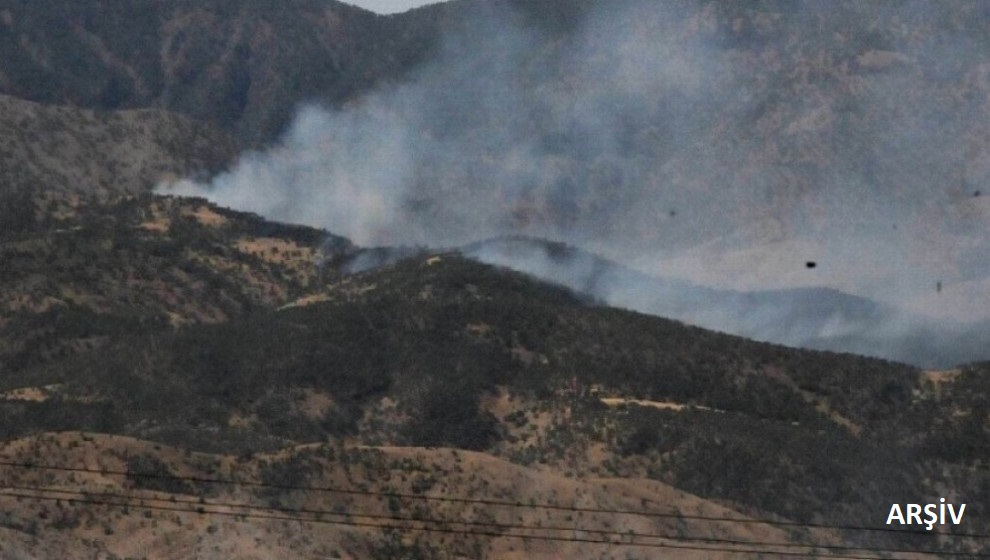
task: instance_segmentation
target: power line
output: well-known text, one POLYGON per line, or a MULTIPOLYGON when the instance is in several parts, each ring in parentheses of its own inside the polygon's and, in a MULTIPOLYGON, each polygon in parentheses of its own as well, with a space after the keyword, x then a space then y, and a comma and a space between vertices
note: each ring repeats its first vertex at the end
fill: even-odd
MULTIPOLYGON (((418 527, 414 526, 344 520, 330 520, 315 518, 305 519, 296 516, 207 510, 207 506, 220 507, 217 503, 201 504, 195 509, 177 506, 132 503, 133 498, 127 498, 123 503, 87 498, 64 498, 3 491, 0 495, 21 498, 115 507, 121 507, 202 515, 216 515, 232 517, 302 522, 354 527, 453 534, 497 538, 513 538, 575 543, 662 549, 716 552, 729 552, 739 554, 771 554, 781 557, 800 557, 831 558, 843 560, 882 560, 883 556, 871 556, 825 553, 807 551, 801 552, 772 550, 757 548, 723 547, 683 544, 696 541, 692 538, 657 537, 678 543, 653 543, 617 542, 610 539, 596 539, 572 536, 568 537, 476 530, 453 529, 448 527, 418 527)), ((161 498, 135 498, 144 501, 171 502, 161 498)), ((910 551, 910 554, 939 555, 943 553, 910 551)), ((228 503, 225 507, 256 507, 228 503)), ((752 546, 774 546, 753 541, 752 546)), ((532 531, 540 528, 526 527, 532 531)), ((810 544, 807 548, 816 548, 810 544)), ((381 518, 388 519, 388 515, 381 518)))
MULTIPOLYGON (((557 505, 551 504, 531 504, 501 500, 444 496, 429 496, 417 494, 350 489, 328 486, 310 486, 266 483, 255 481, 240 481, 233 479, 181 476, 168 474, 144 473, 105 469, 92 469, 80 467, 68 467, 27 462, 0 461, 0 465, 15 468, 34 469, 151 479, 174 480, 205 484, 215 484, 341 494, 445 502, 572 512, 577 513, 596 513, 612 515, 631 515, 655 518, 685 519, 714 522, 749 524, 847 531, 887 532, 908 535, 932 536, 933 533, 920 529, 905 529, 889 527, 875 527, 787 521, 657 512, 557 505)), ((940 536, 979 539, 990 539, 990 534, 966 533, 934 533, 940 536)))
POLYGON ((442 524, 449 524, 519 530, 574 532, 599 535, 606 541, 616 544, 627 544, 624 539, 670 539, 715 544, 742 546, 768 546, 784 548, 810 548, 841 552, 857 552, 935 554, 946 557, 990 558, 990 554, 975 554, 861 546, 835 545, 816 543, 805 544, 793 542, 752 541, 711 537, 688 537, 610 530, 555 526, 533 526, 515 523, 486 522, 363 513, 341 513, 325 510, 271 506, 224 502, 206 502, 198 499, 162 498, 135 496, 101 491, 92 493, 84 490, 66 490, 47 487, 8 486, 7 489, 59 494, 86 495, 98 495, 103 498, 165 502, 191 505, 199 508, 208 506, 235 508, 302 515, 360 518, 379 520, 442 524), (611 536, 617 538, 618 542, 610 541, 611 536))

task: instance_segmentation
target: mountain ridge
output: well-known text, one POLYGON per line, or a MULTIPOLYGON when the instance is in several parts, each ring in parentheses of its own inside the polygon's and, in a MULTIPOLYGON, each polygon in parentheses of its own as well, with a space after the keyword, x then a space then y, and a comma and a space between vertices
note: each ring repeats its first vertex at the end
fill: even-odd
MULTIPOLYGON (((979 360, 939 371, 855 354, 787 347, 685 324, 690 319, 775 334, 813 333, 825 344, 880 353, 881 330, 906 325, 905 315, 873 301, 830 291, 857 274, 894 295, 951 292, 970 281, 976 303, 985 267, 987 137, 980 128, 990 85, 984 27, 990 12, 979 4, 760 2, 459 1, 382 18, 332 1, 143 0, 117 9, 98 1, 0 2, 0 143, 0 322, 0 555, 19 557, 121 557, 611 558, 680 552, 696 558, 794 554, 887 556, 978 555, 990 530, 989 363, 979 360), (968 505, 963 526, 914 531, 885 524, 891 503, 930 504, 940 498, 968 505), (789 287, 787 273, 826 288, 743 293, 728 284, 749 271, 779 273, 761 286, 789 287), (193 197, 162 196, 154 184, 174 173, 193 197), (666 279, 712 257, 702 275, 666 279), (904 273, 904 283, 883 280, 891 271, 904 273), (466 245, 509 232, 521 236, 466 245), (614 538, 610 545, 571 541, 614 538)), ((921 330, 899 340, 910 350, 950 351, 942 336, 981 359, 986 336, 921 330)))
POLYGON ((242 147, 264 144, 280 131, 296 104, 312 97, 340 103, 408 63, 377 42, 391 31, 389 19, 334 0, 292 0, 290 5, 259 0, 245 1, 224 0, 168 2, 148 0, 109 9, 98 1, 28 4, 8 0, 0 4, 1 50, 9 63, 0 76, 0 92, 31 100, 96 109, 163 108, 212 124, 237 137, 242 147), (376 37, 371 42, 360 37, 371 33, 376 37))

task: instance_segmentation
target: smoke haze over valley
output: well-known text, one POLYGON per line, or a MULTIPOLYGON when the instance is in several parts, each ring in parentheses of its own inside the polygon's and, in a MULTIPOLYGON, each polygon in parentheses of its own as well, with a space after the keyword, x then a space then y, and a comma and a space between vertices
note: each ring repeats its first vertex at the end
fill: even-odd
MULTIPOLYGON (((438 49, 404 78, 382 86, 335 110, 305 104, 284 136, 270 148, 244 154, 232 168, 207 184, 187 181, 160 187, 159 192, 193 195, 275 219, 324 227, 366 245, 416 244, 448 247, 506 234, 521 234, 569 242, 645 272, 723 289, 762 290, 802 287, 829 287, 950 321, 987 320, 987 311, 971 301, 990 296, 987 260, 990 201, 980 193, 990 174, 990 136, 986 127, 990 51, 977 26, 989 16, 978 5, 958 3, 941 12, 926 4, 775 2, 748 4, 624 1, 605 3, 535 3, 455 3, 428 9, 449 22, 438 49)), ((885 330, 902 331, 913 325, 895 324, 885 330)))

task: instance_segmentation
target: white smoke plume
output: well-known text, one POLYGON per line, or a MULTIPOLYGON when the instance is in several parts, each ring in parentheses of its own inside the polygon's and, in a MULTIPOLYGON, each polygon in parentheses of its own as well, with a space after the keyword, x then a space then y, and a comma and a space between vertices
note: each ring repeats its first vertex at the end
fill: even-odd
MULTIPOLYGON (((405 82, 370 93, 342 110, 330 111, 311 104, 302 108, 282 141, 268 152, 245 154, 232 170, 205 184, 188 181, 160 187, 161 192, 202 195, 221 204, 253 211, 271 218, 322 226, 365 244, 416 243, 450 245, 509 232, 521 232, 620 245, 628 233, 653 229, 680 195, 657 192, 654 200, 644 200, 665 157, 663 144, 681 144, 691 137, 728 87, 719 82, 730 79, 712 50, 701 42, 663 34, 662 30, 633 30, 634 14, 592 10, 581 29, 558 37, 559 45, 547 38, 550 33, 508 8, 494 3, 478 8, 478 16, 451 31, 433 62, 418 69, 405 82), (646 130, 633 130, 642 110, 663 119, 646 130)), ((665 19, 651 2, 649 14, 655 24, 665 19)))
MULTIPOLYGON (((928 3, 794 2, 756 4, 627 0, 556 3, 581 15, 566 21, 539 14, 553 1, 481 2, 460 6, 469 17, 450 19, 442 49, 398 84, 387 85, 337 110, 306 104, 279 143, 268 151, 245 154, 234 167, 207 183, 185 181, 159 187, 159 192, 200 196, 273 219, 324 227, 364 245, 454 246, 502 235, 524 234, 569 242, 646 271, 727 289, 752 290, 807 286, 830 287, 924 311, 958 309, 957 319, 986 319, 965 302, 944 305, 956 293, 990 295, 990 264, 980 256, 989 248, 990 203, 978 191, 990 176, 990 134, 975 124, 989 116, 990 57, 978 30, 988 16, 974 6, 950 5, 958 17, 949 22, 928 3), (935 298, 935 286, 944 287, 944 299, 935 298)), ((612 287, 608 299, 636 307, 636 298, 612 287)), ((884 331, 900 334, 909 326, 891 323, 884 331)), ((829 326, 833 334, 847 328, 838 317, 829 326)), ((777 310, 754 324, 779 322, 777 310)))

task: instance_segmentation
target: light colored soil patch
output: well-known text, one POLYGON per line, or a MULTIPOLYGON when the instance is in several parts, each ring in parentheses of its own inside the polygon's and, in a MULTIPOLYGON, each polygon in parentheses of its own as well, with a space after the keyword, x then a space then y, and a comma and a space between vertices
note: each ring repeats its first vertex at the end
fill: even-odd
POLYGON ((687 409, 702 410, 716 412, 725 412, 721 410, 703 406, 691 405, 669 401, 658 401, 613 397, 599 399, 602 403, 608 406, 634 405, 655 408, 665 410, 681 411, 687 409))
POLYGON ((330 299, 329 295, 324 293, 318 293, 305 296, 287 304, 279 308, 281 310, 296 307, 303 307, 322 302, 329 301, 330 299))
POLYGON ((227 419, 227 425, 231 427, 242 428, 249 428, 256 424, 258 420, 257 415, 253 414, 246 416, 238 413, 234 413, 227 419))
POLYGON ((919 386, 914 395, 923 399, 931 399, 940 400, 945 387, 955 382, 962 372, 960 369, 951 369, 949 370, 927 370, 920 373, 919 378, 919 386))
MULTIPOLYGON (((245 237, 234 242, 233 247, 240 252, 251 255, 266 262, 283 268, 283 274, 287 273, 305 286, 310 284, 314 280, 317 273, 316 259, 316 250, 311 247, 300 245, 291 240, 276 238, 257 238, 245 237)), ((285 293, 278 297, 280 303, 285 303, 285 293)))
POLYGON ((952 369, 950 370, 926 370, 921 373, 921 379, 937 386, 942 384, 954 382, 963 372, 959 369, 952 369))
POLYGON ((630 404, 668 410, 680 411, 684 409, 685 405, 679 403, 663 401, 654 401, 637 399, 617 398, 600 398, 601 402, 608 406, 618 406, 630 404))
POLYGON ((468 333, 473 336, 482 337, 490 332, 491 328, 488 324, 481 322, 477 323, 472 323, 468 324, 466 328, 468 333))
POLYGON ((497 417, 501 418, 516 411, 516 407, 513 403, 511 394, 503 387, 499 387, 496 394, 484 396, 481 400, 480 406, 484 410, 491 413, 497 417))
POLYGON ((268 262, 283 264, 293 262, 303 261, 308 265, 313 265, 315 254, 313 248, 301 246, 292 241, 276 238, 241 238, 235 244, 235 248, 242 252, 254 255, 268 262))
POLYGON ((814 403, 816 411, 822 414, 837 424, 847 429, 853 436, 859 436, 862 431, 862 427, 832 408, 828 399, 817 396, 811 392, 795 388, 808 403, 814 403))
POLYGON ((363 283, 354 279, 353 277, 347 277, 340 281, 327 287, 327 293, 329 298, 336 299, 336 296, 342 296, 345 298, 354 298, 377 289, 377 283, 363 283))
POLYGON ((192 323, 192 321, 175 312, 171 311, 165 311, 168 317, 169 323, 173 328, 177 328, 183 325, 192 323))
POLYGON ((550 362, 546 356, 530 350, 520 345, 516 345, 511 350, 512 357, 520 361, 526 365, 531 365, 534 361, 538 361, 541 364, 545 365, 550 362))
POLYGON ((167 233, 170 229, 171 219, 164 217, 149 221, 143 222, 137 226, 147 231, 157 233, 167 233))
POLYGON ((189 251, 187 254, 189 258, 198 260, 223 273, 239 277, 242 283, 252 288, 256 294, 274 303, 283 301, 287 298, 288 294, 284 286, 278 282, 272 280, 271 276, 260 270, 251 268, 233 259, 215 255, 205 255, 189 251))
POLYGON ((190 216, 197 220, 200 224, 211 227, 219 227, 228 223, 228 219, 217 213, 207 206, 201 206, 194 209, 187 208, 183 208, 181 212, 182 216, 190 216))
POLYGON ((299 412, 307 418, 313 420, 319 420, 325 418, 327 414, 334 406, 334 401, 329 394, 308 389, 306 389, 301 396, 302 397, 298 405, 299 412))
POLYGON ((40 387, 27 387, 10 390, 0 394, 0 399, 21 401, 38 402, 42 402, 46 401, 61 388, 61 384, 53 384, 40 387))

